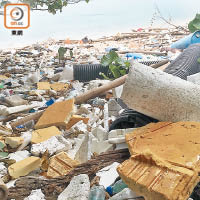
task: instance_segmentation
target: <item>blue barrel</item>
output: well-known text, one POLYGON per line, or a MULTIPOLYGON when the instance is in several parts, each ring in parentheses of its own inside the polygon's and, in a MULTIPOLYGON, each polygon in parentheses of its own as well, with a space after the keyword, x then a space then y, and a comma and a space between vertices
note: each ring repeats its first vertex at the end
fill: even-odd
POLYGON ((197 31, 177 41, 171 45, 171 48, 182 49, 184 49, 188 47, 189 45, 197 43, 200 43, 200 31, 197 31))

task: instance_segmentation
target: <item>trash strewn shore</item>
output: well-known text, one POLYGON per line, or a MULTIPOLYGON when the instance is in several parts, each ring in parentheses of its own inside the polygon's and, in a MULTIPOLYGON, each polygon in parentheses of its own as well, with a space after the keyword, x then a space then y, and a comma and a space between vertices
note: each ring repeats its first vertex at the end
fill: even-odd
POLYGON ((44 42, 16 49, 0 51, 0 175, 0 199, 31 200, 70 200, 98 200, 144 199, 151 200, 187 200, 190 196, 194 200, 198 200, 199 166, 199 146, 198 135, 200 124, 199 107, 200 107, 198 78, 200 70, 198 59, 200 48, 199 44, 190 45, 186 50, 182 50, 170 48, 171 44, 190 34, 182 30, 158 28, 144 29, 140 28, 129 33, 120 33, 111 37, 106 37, 95 40, 86 37, 79 41, 68 38, 58 41, 51 39, 44 42), (107 74, 109 67, 101 65, 101 59, 111 51, 118 53, 119 58, 129 62, 131 66, 127 74, 114 80, 106 80, 102 74, 107 74))

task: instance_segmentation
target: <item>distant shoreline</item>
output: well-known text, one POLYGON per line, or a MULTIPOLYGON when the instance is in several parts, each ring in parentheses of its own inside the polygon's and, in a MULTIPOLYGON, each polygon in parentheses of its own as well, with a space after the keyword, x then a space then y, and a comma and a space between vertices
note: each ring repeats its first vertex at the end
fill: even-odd
MULTIPOLYGON (((110 37, 114 36, 118 34, 129 33, 133 32, 131 31, 136 29, 138 28, 132 28, 131 30, 125 31, 121 31, 113 33, 109 33, 101 34, 101 36, 97 34, 93 33, 93 34, 89 34, 82 37, 76 38, 72 38, 68 37, 64 38, 56 37, 43 39, 39 40, 35 40, 28 42, 21 42, 17 44, 18 43, 13 44, 13 43, 8 41, 7 44, 8 45, 4 45, 0 46, 0 51, 2 51, 16 49, 25 48, 23 47, 30 46, 36 44, 38 44, 46 42, 49 40, 56 40, 54 41, 64 40, 68 38, 72 40, 81 40, 83 37, 88 36, 88 38, 93 40, 97 40, 104 37, 110 37), (91 36, 93 35, 93 37, 91 36)), ((164 25, 148 27, 144 27, 144 29, 153 28, 165 28, 170 29, 168 28, 173 28, 173 27, 166 24, 163 26, 164 25)), ((19 36, 18 35, 19 39, 22 37, 21 39, 23 39, 23 36, 19 36)), ((187 24, 184 22, 185 23, 181 22, 183 23, 178 23, 181 24, 187 24)), ((141 28, 143 28, 142 26, 141 28)))

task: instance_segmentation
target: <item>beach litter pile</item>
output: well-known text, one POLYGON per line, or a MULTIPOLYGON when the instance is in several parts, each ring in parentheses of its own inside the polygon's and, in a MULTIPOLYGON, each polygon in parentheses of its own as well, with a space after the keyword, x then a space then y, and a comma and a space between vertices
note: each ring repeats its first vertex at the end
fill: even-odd
POLYGON ((51 40, 21 48, 0 51, 0 176, 0 199, 33 200, 102 200, 106 199, 115 200, 129 199, 152 200, 198 200, 200 163, 199 158, 200 145, 199 141, 200 117, 200 104, 199 97, 200 93, 199 80, 200 65, 197 60, 200 53, 200 44, 191 45, 183 51, 169 48, 172 43, 188 35, 188 33, 178 29, 139 29, 131 32, 103 38, 96 40, 91 40, 86 37, 80 41, 67 39, 58 41, 51 40), (119 75, 112 66, 112 61, 105 67, 101 60, 117 54, 113 63, 121 64, 121 59, 130 63, 130 68, 126 71, 121 70, 119 75), (110 69, 113 74, 109 81, 105 79, 110 69))

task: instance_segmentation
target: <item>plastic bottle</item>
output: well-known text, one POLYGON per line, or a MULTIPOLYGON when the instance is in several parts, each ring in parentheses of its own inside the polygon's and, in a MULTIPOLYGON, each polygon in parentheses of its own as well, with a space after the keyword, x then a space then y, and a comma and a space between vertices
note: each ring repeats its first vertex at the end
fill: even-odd
POLYGON ((89 200, 105 200, 105 191, 103 186, 93 186, 90 191, 89 198, 89 200))
POLYGON ((113 185, 106 188, 106 191, 110 194, 108 195, 112 195, 111 196, 120 192, 124 189, 128 187, 122 180, 117 181, 114 185, 113 185))

